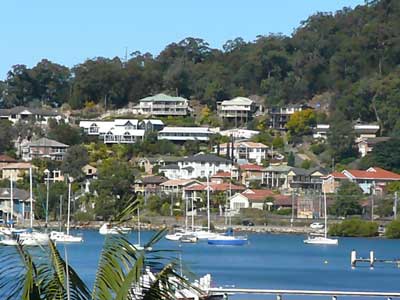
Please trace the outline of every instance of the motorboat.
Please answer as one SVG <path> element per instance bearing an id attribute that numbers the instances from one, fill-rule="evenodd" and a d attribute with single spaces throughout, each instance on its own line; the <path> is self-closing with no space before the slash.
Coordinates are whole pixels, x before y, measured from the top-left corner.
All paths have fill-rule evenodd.
<path id="1" fill-rule="evenodd" d="M 0 245 L 5 246 L 14 246 L 18 245 L 18 244 L 17 240 L 12 238 L 8 236 L 4 236 L 4 234 L 0 240 Z"/>
<path id="2" fill-rule="evenodd" d="M 323 226 L 324 226 L 324 232 L 323 236 L 317 235 L 309 235 L 307 239 L 303 241 L 305 244 L 324 245 L 338 245 L 338 239 L 330 238 L 328 238 L 327 233 L 328 233 L 327 218 L 327 208 L 326 193 L 324 193 L 324 216 L 325 214 L 324 220 L 325 222 Z"/>
<path id="3" fill-rule="evenodd" d="M 185 243 L 196 243 L 198 239 L 195 235 L 191 234 L 185 234 L 180 238 L 180 242 Z"/>
<path id="4" fill-rule="evenodd" d="M 80 236 L 75 236 L 62 232 L 56 231 L 52 231 L 50 234 L 50 239 L 55 242 L 58 243 L 78 243 L 83 242 L 83 238 Z"/>
<path id="5" fill-rule="evenodd" d="M 17 234 L 18 239 L 24 247 L 25 246 L 42 246 L 47 245 L 49 241 L 49 237 L 48 234 L 44 233 L 36 232 L 25 232 L 18 235 Z"/>
<path id="6" fill-rule="evenodd" d="M 174 241 L 180 241 L 180 240 L 185 234 L 185 232 L 178 231 L 170 234 L 165 235 L 165 237 L 167 240 Z"/>
<path id="7" fill-rule="evenodd" d="M 248 243 L 248 238 L 245 236 L 235 236 L 234 237 L 232 228 L 229 228 L 225 234 L 221 234 L 214 237 L 209 238 L 208 240 L 208 244 L 211 245 L 226 245 L 239 246 L 244 245 Z"/>
<path id="8" fill-rule="evenodd" d="M 204 230 L 199 230 L 201 231 L 194 231 L 193 234 L 194 235 L 199 239 L 201 240 L 213 238 L 218 236 L 218 234 L 213 232 Z"/>
<path id="9" fill-rule="evenodd" d="M 105 235 L 109 235 L 124 234 L 128 234 L 131 230 L 130 228 L 124 227 L 114 226 L 112 227 L 109 223 L 105 223 L 100 227 L 99 232 L 100 234 Z"/>

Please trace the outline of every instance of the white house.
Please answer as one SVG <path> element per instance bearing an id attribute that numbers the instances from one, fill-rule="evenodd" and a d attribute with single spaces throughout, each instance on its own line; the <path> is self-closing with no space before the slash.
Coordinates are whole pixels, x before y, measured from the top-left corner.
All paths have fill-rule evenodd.
<path id="1" fill-rule="evenodd" d="M 189 106 L 189 102 L 187 99 L 180 97 L 175 97 L 160 93 L 156 95 L 147 97 L 140 100 L 139 105 L 137 108 L 139 113 L 142 114 L 158 116 L 184 116 L 188 115 L 191 110 Z"/>
<path id="2" fill-rule="evenodd" d="M 159 168 L 159 172 L 163 172 L 166 177 L 170 179 L 187 179 L 202 178 L 215 175 L 218 171 L 230 172 L 232 167 L 232 163 L 231 161 L 212 154 L 204 154 L 200 153 L 195 155 L 183 158 L 184 159 L 178 160 L 177 164 L 162 166 L 164 167 Z"/>
<path id="3" fill-rule="evenodd" d="M 174 142 L 196 141 L 207 142 L 213 133 L 208 127 L 172 127 L 166 126 L 162 130 L 158 132 L 158 140 L 168 140 Z"/>
<path id="4" fill-rule="evenodd" d="M 148 120 L 144 120 L 140 122 L 136 119 L 116 119 L 111 121 L 94 120 L 86 121 L 81 121 L 79 125 L 84 131 L 87 135 L 94 136 L 98 136 L 98 138 L 103 140 L 105 144 L 120 143 L 134 143 L 138 141 L 143 139 L 146 131 L 146 128 L 150 128 L 154 129 L 154 126 L 159 126 L 160 122 L 156 122 L 155 125 L 150 125 L 153 124 L 149 122 L 143 123 L 145 121 L 150 121 Z"/>
<path id="5" fill-rule="evenodd" d="M 355 142 L 359 142 L 367 139 L 371 139 L 376 138 L 376 133 L 379 131 L 380 127 L 378 124 L 355 124 L 353 127 L 354 132 L 356 136 L 356 138 Z M 314 129 L 313 138 L 316 139 L 327 139 L 328 134 L 330 129 L 330 125 L 328 124 L 317 124 L 315 128 Z"/>
<path id="6" fill-rule="evenodd" d="M 57 111 L 53 110 L 48 110 L 36 108 L 30 108 L 19 106 L 9 109 L 0 109 L 0 119 L 5 119 L 11 121 L 14 125 L 18 122 L 27 122 L 31 121 L 39 125 L 47 125 L 49 120 L 53 119 L 59 122 L 62 120 L 68 124 L 68 119 L 62 114 Z"/>
<path id="7" fill-rule="evenodd" d="M 223 119 L 227 119 L 234 120 L 236 125 L 239 121 L 240 123 L 247 122 L 251 118 L 255 108 L 254 104 L 252 100 L 244 97 L 237 97 L 230 100 L 226 100 L 222 101 L 218 107 L 218 115 Z"/>
<path id="8" fill-rule="evenodd" d="M 255 162 L 259 164 L 267 157 L 267 151 L 269 147 L 261 143 L 251 142 L 244 141 L 246 142 L 238 142 L 234 143 L 233 152 L 233 156 L 235 160 L 243 159 Z M 229 149 L 230 154 L 231 156 L 232 150 L 230 147 L 233 145 L 230 143 L 226 143 L 224 144 L 220 144 L 219 147 L 220 155 L 226 156 Z M 214 153 L 217 153 L 218 149 L 218 146 L 214 146 Z"/>
<path id="9" fill-rule="evenodd" d="M 220 131 L 215 132 L 218 133 L 223 136 L 233 137 L 235 140 L 242 139 L 249 139 L 256 135 L 260 133 L 259 131 L 245 129 L 239 128 L 235 128 L 231 129 Z"/>

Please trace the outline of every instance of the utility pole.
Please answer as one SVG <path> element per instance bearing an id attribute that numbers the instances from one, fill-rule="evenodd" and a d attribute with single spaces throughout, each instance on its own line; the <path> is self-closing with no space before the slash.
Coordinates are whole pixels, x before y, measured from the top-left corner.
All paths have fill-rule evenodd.
<path id="1" fill-rule="evenodd" d="M 394 216 L 394 220 L 398 219 L 397 218 L 397 208 L 398 196 L 398 192 L 396 191 L 394 195 L 394 204 L 393 208 Z"/>
<path id="2" fill-rule="evenodd" d="M 46 191 L 46 206 L 45 223 L 45 227 L 47 231 L 48 225 L 48 214 L 49 198 L 49 178 L 50 172 L 47 168 L 44 172 L 47 176 Z"/>
<path id="3" fill-rule="evenodd" d="M 374 194 L 372 194 L 371 199 L 371 221 L 375 220 L 374 219 Z"/>

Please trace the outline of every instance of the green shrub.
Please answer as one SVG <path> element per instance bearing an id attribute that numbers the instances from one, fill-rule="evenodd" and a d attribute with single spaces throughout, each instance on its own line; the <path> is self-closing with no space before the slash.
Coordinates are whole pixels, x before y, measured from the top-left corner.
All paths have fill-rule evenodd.
<path id="1" fill-rule="evenodd" d="M 74 213 L 74 220 L 78 222 L 82 222 L 93 221 L 94 219 L 94 215 L 93 213 L 85 212 L 79 212 L 81 211 Z"/>
<path id="2" fill-rule="evenodd" d="M 326 150 L 326 145 L 322 143 L 315 143 L 317 144 L 313 144 L 310 146 L 310 150 L 316 155 L 318 155 L 322 153 Z"/>
<path id="3" fill-rule="evenodd" d="M 239 210 L 242 217 L 247 218 L 262 218 L 266 216 L 265 211 L 255 208 L 243 208 Z"/>
<path id="4" fill-rule="evenodd" d="M 349 219 L 351 220 L 346 220 L 340 223 L 331 225 L 329 229 L 329 234 L 335 236 L 358 237 L 372 237 L 378 235 L 378 225 L 376 222 L 366 221 L 358 219 Z"/>
<path id="5" fill-rule="evenodd" d="M 292 211 L 292 209 L 290 208 L 286 208 L 284 209 L 280 209 L 273 212 L 274 213 L 278 215 L 285 215 L 283 216 L 291 215 Z"/>
<path id="6" fill-rule="evenodd" d="M 389 223 L 386 229 L 385 234 L 386 237 L 392 239 L 396 239 L 400 238 L 400 220 L 393 220 L 393 221 Z"/>

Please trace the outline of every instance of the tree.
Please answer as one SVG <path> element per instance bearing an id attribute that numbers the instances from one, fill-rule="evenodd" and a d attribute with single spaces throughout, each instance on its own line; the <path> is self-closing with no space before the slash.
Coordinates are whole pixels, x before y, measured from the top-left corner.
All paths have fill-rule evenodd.
<path id="1" fill-rule="evenodd" d="M 287 162 L 288 166 L 290 166 L 294 167 L 295 165 L 295 157 L 293 153 L 294 152 L 289 152 L 288 159 L 287 157 Z"/>
<path id="2" fill-rule="evenodd" d="M 9 150 L 13 148 L 13 142 L 12 137 L 14 136 L 13 133 L 12 123 L 7 120 L 0 120 L 0 153 L 2 153 Z"/>
<path id="3" fill-rule="evenodd" d="M 59 124 L 55 119 L 50 119 L 49 122 L 49 128 L 48 137 L 52 139 L 56 140 L 60 142 L 71 146 L 74 145 L 82 143 L 83 137 L 83 133 L 81 129 L 76 127 L 73 127 L 61 120 Z"/>
<path id="4" fill-rule="evenodd" d="M 364 166 L 375 166 L 383 168 L 392 171 L 396 172 L 400 172 L 400 151 L 399 153 L 400 145 L 400 138 L 394 138 L 388 141 L 380 143 L 374 146 L 373 150 L 364 157 L 362 162 Z"/>
<path id="5" fill-rule="evenodd" d="M 386 228 L 385 235 L 387 238 L 394 239 L 399 239 L 400 237 L 400 221 L 398 220 L 394 220 L 390 222 Z"/>
<path id="6" fill-rule="evenodd" d="M 284 141 L 282 137 L 281 136 L 278 136 L 274 137 L 274 138 L 272 142 L 272 146 L 276 149 L 283 149 L 284 147 Z"/>
<path id="7" fill-rule="evenodd" d="M 75 178 L 81 177 L 82 173 L 82 167 L 86 165 L 89 162 L 88 155 L 86 148 L 80 145 L 76 145 L 69 147 L 67 151 L 61 166 L 62 171 L 67 174 Z"/>
<path id="8" fill-rule="evenodd" d="M 298 137 L 312 133 L 312 129 L 316 124 L 316 116 L 315 112 L 311 109 L 307 109 L 300 111 L 296 112 L 290 116 L 290 118 L 286 125 L 286 127 L 292 136 L 293 137 Z"/>
<path id="9" fill-rule="evenodd" d="M 361 214 L 362 210 L 360 203 L 360 201 L 363 197 L 363 193 L 357 184 L 350 181 L 344 181 L 339 188 L 337 193 L 335 202 L 333 206 L 331 207 L 330 211 L 337 216 L 343 216 L 345 217 L 351 215 L 357 215 Z"/>
<path id="10" fill-rule="evenodd" d="M 353 129 L 351 122 L 347 121 L 341 113 L 337 113 L 332 117 L 328 134 L 328 143 L 331 156 L 336 160 L 334 161 L 339 162 L 347 158 L 356 156 L 356 152 L 354 144 L 355 135 Z"/>

